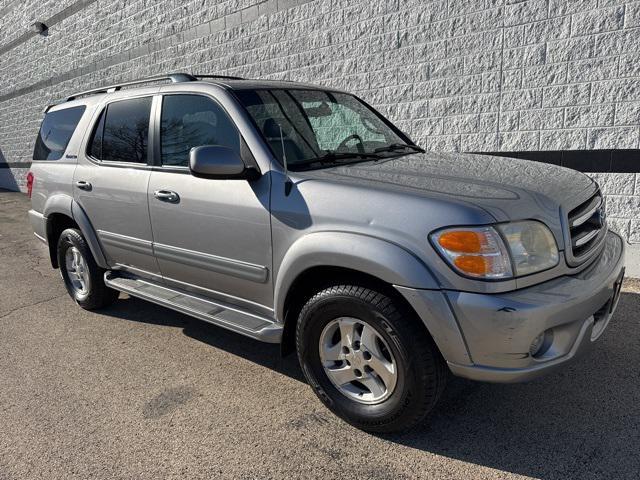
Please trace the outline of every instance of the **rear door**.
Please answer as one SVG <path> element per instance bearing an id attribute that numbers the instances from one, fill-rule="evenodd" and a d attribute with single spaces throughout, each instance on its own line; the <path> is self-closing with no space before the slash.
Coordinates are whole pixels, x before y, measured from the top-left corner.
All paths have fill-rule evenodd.
<path id="1" fill-rule="evenodd" d="M 98 113 L 84 151 L 79 154 L 74 179 L 74 198 L 87 214 L 96 231 L 110 265 L 132 271 L 140 275 L 153 278 L 158 276 L 159 270 L 152 249 L 153 240 L 147 202 L 147 187 L 150 175 L 149 128 L 154 97 L 150 94 L 136 97 L 114 100 L 109 103 Z"/>
<path id="2" fill-rule="evenodd" d="M 204 145 L 224 145 L 247 155 L 241 136 L 232 120 L 222 106 L 210 96 L 199 94 L 175 94 L 164 94 L 162 102 L 157 162 L 149 182 L 149 207 L 154 236 L 154 249 L 163 277 L 168 284 L 259 311 L 269 309 L 272 304 L 271 267 L 271 242 L 269 204 L 270 177 L 264 176 L 254 181 L 206 179 L 192 176 L 188 168 L 189 151 L 193 147 Z"/>

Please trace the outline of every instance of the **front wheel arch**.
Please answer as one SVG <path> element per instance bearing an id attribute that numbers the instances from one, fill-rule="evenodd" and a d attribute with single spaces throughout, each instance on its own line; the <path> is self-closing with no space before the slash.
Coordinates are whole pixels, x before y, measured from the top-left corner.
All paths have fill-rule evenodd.
<path id="1" fill-rule="evenodd" d="M 411 321 L 417 321 L 424 326 L 418 317 L 416 312 L 406 299 L 390 284 L 374 276 L 362 272 L 341 267 L 327 266 L 310 267 L 297 276 L 287 292 L 283 316 L 284 322 L 284 329 L 281 344 L 281 353 L 283 357 L 295 352 L 295 332 L 299 314 L 306 301 L 319 291 L 331 285 L 339 283 L 347 283 L 372 289 L 382 293 L 407 308 L 416 317 Z M 430 336 L 430 332 L 424 327 L 425 333 Z"/>

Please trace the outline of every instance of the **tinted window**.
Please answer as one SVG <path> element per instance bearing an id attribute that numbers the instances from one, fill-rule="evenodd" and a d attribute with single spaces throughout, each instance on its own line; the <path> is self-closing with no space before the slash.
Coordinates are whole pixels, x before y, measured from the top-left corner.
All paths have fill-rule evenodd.
<path id="1" fill-rule="evenodd" d="M 110 103 L 101 116 L 100 122 L 96 127 L 92 140 L 89 147 L 89 151 L 94 157 L 106 161 L 112 161 L 142 163 L 147 163 L 147 155 L 149 120 L 152 97 L 144 97 Z"/>
<path id="2" fill-rule="evenodd" d="M 103 158 L 102 149 L 103 141 L 104 125 L 106 109 L 100 114 L 100 118 L 94 130 L 93 137 L 90 143 L 89 149 L 90 155 L 98 159 Z"/>
<path id="3" fill-rule="evenodd" d="M 239 134 L 234 125 L 225 112 L 217 103 L 206 97 L 198 95 L 168 95 L 163 98 L 161 129 L 161 156 L 163 165 L 182 166 L 188 166 L 189 153 L 190 149 L 197 146 L 210 145 L 220 145 L 230 147 L 240 153 L 240 139 Z"/>
<path id="4" fill-rule="evenodd" d="M 39 134 L 36 141 L 33 157 L 34 160 L 56 160 L 61 158 L 80 119 L 85 110 L 85 106 L 79 106 L 47 113 L 42 123 Z"/>

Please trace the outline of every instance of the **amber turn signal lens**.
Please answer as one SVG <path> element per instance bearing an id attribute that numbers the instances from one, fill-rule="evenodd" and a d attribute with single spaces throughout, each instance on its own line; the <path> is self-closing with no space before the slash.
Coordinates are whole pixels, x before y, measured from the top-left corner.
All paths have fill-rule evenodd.
<path id="1" fill-rule="evenodd" d="M 441 230 L 432 234 L 433 245 L 457 272 L 470 277 L 488 279 L 503 279 L 512 277 L 512 269 L 508 252 L 501 237 L 493 226 L 479 226 L 475 227 L 456 227 L 445 230 Z"/>
<path id="2" fill-rule="evenodd" d="M 453 252 L 468 253 L 480 253 L 482 249 L 482 244 L 481 240 L 482 236 L 479 232 L 471 231 L 458 230 L 444 233 L 438 237 L 438 244 L 443 248 Z"/>
<path id="3" fill-rule="evenodd" d="M 475 256 L 463 255 L 455 258 L 454 263 L 460 270 L 464 272 L 472 275 L 481 276 L 486 275 L 490 270 L 488 263 L 486 258 L 481 256 Z"/>

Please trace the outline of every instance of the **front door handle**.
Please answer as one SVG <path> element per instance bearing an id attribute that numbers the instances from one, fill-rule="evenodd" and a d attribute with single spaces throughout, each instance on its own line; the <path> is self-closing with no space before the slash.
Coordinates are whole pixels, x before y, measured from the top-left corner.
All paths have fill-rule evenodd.
<path id="1" fill-rule="evenodd" d="M 76 181 L 75 183 L 76 187 L 83 190 L 89 191 L 93 188 L 92 187 L 91 183 L 84 181 Z"/>
<path id="2" fill-rule="evenodd" d="M 178 203 L 180 196 L 175 192 L 167 190 L 158 190 L 154 192 L 154 197 L 159 200 L 171 203 Z"/>

